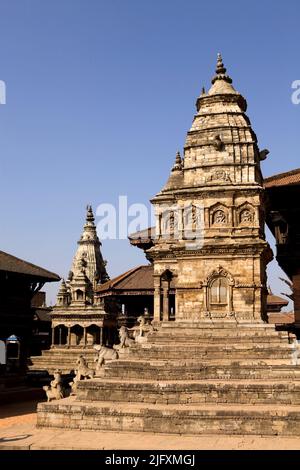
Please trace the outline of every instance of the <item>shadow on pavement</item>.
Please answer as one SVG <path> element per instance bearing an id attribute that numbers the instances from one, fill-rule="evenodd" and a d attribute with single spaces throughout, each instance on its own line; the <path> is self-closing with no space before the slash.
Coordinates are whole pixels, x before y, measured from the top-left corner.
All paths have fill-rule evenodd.
<path id="1" fill-rule="evenodd" d="M 32 436 L 31 434 L 23 434 L 25 435 L 15 436 L 0 438 L 0 443 L 5 443 L 9 442 L 22 440 Z"/>
<path id="2" fill-rule="evenodd" d="M 11 417 L 18 416 L 35 413 L 36 412 L 37 404 L 42 401 L 45 401 L 43 400 L 35 400 L 31 401 L 21 402 L 14 403 L 4 404 L 0 406 L 0 419 Z"/>

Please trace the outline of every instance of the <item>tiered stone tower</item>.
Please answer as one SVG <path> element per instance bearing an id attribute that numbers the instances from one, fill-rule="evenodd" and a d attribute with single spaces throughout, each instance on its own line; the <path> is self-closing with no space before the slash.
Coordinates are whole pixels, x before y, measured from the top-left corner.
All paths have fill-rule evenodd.
<path id="1" fill-rule="evenodd" d="M 117 323 L 112 316 L 105 311 L 104 301 L 101 301 L 95 292 L 96 287 L 109 279 L 100 249 L 101 243 L 97 235 L 92 208 L 88 205 L 85 224 L 83 230 L 67 281 L 62 281 L 57 297 L 57 302 L 51 314 L 52 322 L 52 345 L 50 350 L 43 351 L 42 357 L 31 357 L 31 370 L 47 369 L 50 374 L 57 368 L 68 374 L 74 369 L 77 356 L 84 351 L 92 366 L 95 353 L 92 345 L 110 343 L 114 342 L 114 331 Z"/>
<path id="2" fill-rule="evenodd" d="M 86 220 L 80 240 L 78 242 L 78 248 L 73 260 L 72 267 L 69 276 L 70 285 L 72 284 L 71 290 L 73 290 L 72 298 L 75 298 L 74 287 L 75 289 L 74 275 L 78 274 L 78 264 L 81 265 L 83 260 L 84 273 L 90 284 L 91 290 L 94 291 L 96 285 L 106 282 L 109 278 L 106 269 L 106 264 L 102 256 L 100 246 L 101 248 L 101 243 L 97 235 L 93 212 L 91 206 L 87 206 L 87 211 Z M 79 273 L 80 271 L 80 265 L 79 267 Z"/>
<path id="3" fill-rule="evenodd" d="M 154 265 L 155 285 L 155 320 L 156 330 L 126 349 L 120 350 L 120 358 L 104 365 L 99 378 L 78 382 L 77 396 L 38 405 L 38 426 L 65 428 L 200 434 L 229 434 L 300 435 L 300 374 L 297 343 L 288 333 L 275 331 L 275 327 L 265 323 L 266 265 L 271 258 L 271 252 L 264 238 L 264 196 L 260 163 L 266 152 L 258 149 L 255 135 L 245 114 L 246 101 L 234 90 L 219 55 L 216 74 L 208 93 L 203 92 L 197 102 L 197 113 L 186 141 L 184 160 L 178 154 L 167 185 L 153 200 L 157 216 L 156 238 L 140 244 Z M 176 290 L 176 321 L 169 320 L 169 288 L 171 279 Z"/>
<path id="4" fill-rule="evenodd" d="M 176 161 L 166 186 L 153 200 L 157 220 L 155 245 L 146 251 L 146 256 L 154 262 L 155 307 L 155 320 L 167 320 L 169 316 L 169 307 L 167 299 L 168 278 L 174 277 L 176 288 L 176 320 L 225 320 L 260 322 L 265 318 L 267 290 L 266 285 L 266 266 L 273 256 L 265 239 L 264 228 L 264 193 L 260 162 L 261 157 L 255 134 L 245 113 L 247 106 L 245 99 L 233 88 L 231 79 L 227 74 L 220 55 L 218 55 L 216 74 L 212 80 L 212 85 L 207 94 L 204 89 L 196 104 L 197 112 L 186 140 L 183 159 L 177 154 Z M 161 292 L 164 299 L 161 306 Z"/>

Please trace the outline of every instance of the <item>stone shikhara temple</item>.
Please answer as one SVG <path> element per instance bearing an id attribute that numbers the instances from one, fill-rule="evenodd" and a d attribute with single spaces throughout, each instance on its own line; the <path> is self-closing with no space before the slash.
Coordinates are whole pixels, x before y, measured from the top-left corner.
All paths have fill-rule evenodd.
<path id="1" fill-rule="evenodd" d="M 67 281 L 62 281 L 57 297 L 57 301 L 51 315 L 52 325 L 52 345 L 50 350 L 44 350 L 42 356 L 31 357 L 31 370 L 39 370 L 46 369 L 50 373 L 59 368 L 64 373 L 72 372 L 79 353 L 83 351 L 89 360 L 93 362 L 95 352 L 92 347 L 97 344 L 113 344 L 115 338 L 116 320 L 111 307 L 96 294 L 96 287 L 104 283 L 109 279 L 106 269 L 106 263 L 103 259 L 100 247 L 101 243 L 98 238 L 94 221 L 94 217 L 91 206 L 88 206 L 85 224 L 83 230 Z"/>
<path id="2" fill-rule="evenodd" d="M 132 342 L 121 341 L 116 359 L 106 361 L 94 378 L 77 382 L 76 395 L 47 403 L 40 403 L 38 407 L 38 426 L 90 430 L 145 431 L 166 433 L 300 435 L 300 370 L 298 366 L 298 344 L 293 336 L 266 323 L 266 302 L 267 296 L 266 267 L 273 254 L 265 238 L 265 192 L 260 164 L 268 151 L 259 149 L 256 137 L 246 113 L 246 101 L 234 88 L 219 54 L 216 72 L 208 92 L 203 91 L 197 102 L 197 112 L 185 143 L 183 159 L 178 153 L 166 186 L 153 199 L 156 215 L 156 231 L 149 229 L 130 237 L 131 243 L 145 250 L 146 257 L 153 265 L 154 287 L 154 306 L 152 327 L 144 330 L 141 319 L 139 334 Z M 87 295 L 79 265 L 70 283 L 72 293 Z M 170 289 L 173 296 L 172 319 L 170 315 Z M 59 315 L 61 306 L 57 306 L 54 315 Z"/>
<path id="3" fill-rule="evenodd" d="M 151 247 L 145 250 L 146 256 L 154 264 L 154 319 L 160 321 L 160 314 L 163 310 L 163 320 L 168 320 L 169 311 L 166 294 L 171 279 L 175 277 L 176 293 L 176 320 L 212 320 L 221 319 L 250 322 L 261 322 L 265 315 L 267 294 L 266 279 L 266 266 L 273 256 L 265 239 L 264 226 L 264 197 L 263 180 L 260 168 L 261 154 L 258 147 L 256 136 L 245 113 L 247 106 L 245 99 L 235 90 L 219 55 L 215 77 L 208 92 L 203 91 L 196 104 L 197 112 L 185 143 L 183 161 L 177 153 L 176 161 L 166 185 L 152 201 L 156 212 L 156 236 Z M 164 302 L 161 306 L 161 296 Z"/>

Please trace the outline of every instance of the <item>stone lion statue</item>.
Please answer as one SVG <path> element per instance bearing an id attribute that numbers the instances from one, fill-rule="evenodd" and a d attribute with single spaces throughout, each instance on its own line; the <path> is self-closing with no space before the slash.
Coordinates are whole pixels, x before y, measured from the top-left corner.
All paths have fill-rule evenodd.
<path id="1" fill-rule="evenodd" d="M 86 360 L 81 354 L 77 359 L 76 364 L 78 367 L 76 371 L 76 375 L 77 381 L 83 379 L 93 378 L 95 374 L 95 372 L 94 370 L 89 368 Z"/>
<path id="2" fill-rule="evenodd" d="M 136 342 L 140 343 L 147 342 L 147 338 L 149 334 L 152 334 L 155 330 L 150 320 L 143 315 L 140 315 L 137 319 L 137 321 L 138 325 L 134 327 L 134 331 L 133 335 Z"/>
<path id="3" fill-rule="evenodd" d="M 128 347 L 132 344 L 133 344 L 134 340 L 129 337 L 129 334 L 127 329 L 125 326 L 121 326 L 119 330 L 119 335 L 120 343 L 119 347 L 120 349 Z"/>
<path id="4" fill-rule="evenodd" d="M 119 358 L 118 352 L 115 349 L 106 347 L 107 346 L 99 345 L 94 345 L 94 347 L 93 347 L 98 353 L 97 357 L 95 358 L 94 362 L 97 362 L 96 369 L 98 371 L 107 360 L 114 360 Z"/>

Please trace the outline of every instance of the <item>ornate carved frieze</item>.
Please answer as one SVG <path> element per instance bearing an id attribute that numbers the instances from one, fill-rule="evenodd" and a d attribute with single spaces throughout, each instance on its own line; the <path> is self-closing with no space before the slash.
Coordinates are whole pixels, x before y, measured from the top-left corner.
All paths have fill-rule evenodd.
<path id="1" fill-rule="evenodd" d="M 220 183 L 223 182 L 228 183 L 226 182 L 231 182 L 231 180 L 230 176 L 228 172 L 224 170 L 217 170 L 215 171 L 207 176 L 206 176 L 205 180 L 206 184 L 208 182 L 216 182 Z"/>

